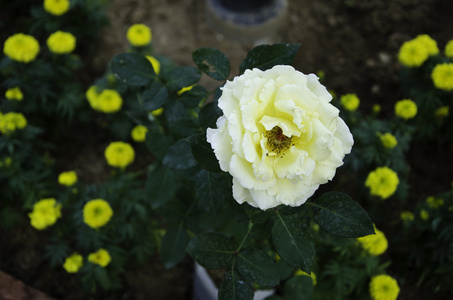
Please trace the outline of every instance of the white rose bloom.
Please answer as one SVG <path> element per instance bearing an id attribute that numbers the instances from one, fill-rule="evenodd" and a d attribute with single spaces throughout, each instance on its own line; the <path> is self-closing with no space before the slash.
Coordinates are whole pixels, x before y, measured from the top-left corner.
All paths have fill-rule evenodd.
<path id="1" fill-rule="evenodd" d="M 246 70 L 244 74 L 226 82 L 218 104 L 224 114 L 217 121 L 217 129 L 207 128 L 207 139 L 213 148 L 222 170 L 231 174 L 233 178 L 233 195 L 238 203 L 246 202 L 263 210 L 283 204 L 291 206 L 301 206 L 320 186 L 333 178 L 338 167 L 342 165 L 345 154 L 350 153 L 353 142 L 353 138 L 346 124 L 339 116 L 339 110 L 330 103 L 332 97 L 325 87 L 319 83 L 317 76 L 313 74 L 306 75 L 289 66 L 278 65 L 264 72 L 258 69 Z"/>

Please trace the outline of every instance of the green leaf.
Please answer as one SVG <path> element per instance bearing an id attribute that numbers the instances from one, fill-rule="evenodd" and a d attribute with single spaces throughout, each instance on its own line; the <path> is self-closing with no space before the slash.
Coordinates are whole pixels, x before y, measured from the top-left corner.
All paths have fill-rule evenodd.
<path id="1" fill-rule="evenodd" d="M 167 87 L 158 81 L 153 81 L 155 82 L 152 82 L 151 86 L 144 91 L 142 95 L 143 101 L 143 109 L 145 110 L 152 111 L 160 108 L 163 106 L 169 95 L 169 93 Z"/>
<path id="2" fill-rule="evenodd" d="M 199 122 L 203 129 L 210 128 L 216 128 L 216 122 L 219 117 L 222 116 L 223 112 L 222 111 L 218 106 L 217 102 L 210 102 L 202 107 L 199 114 Z"/>
<path id="3" fill-rule="evenodd" d="M 210 144 L 207 142 L 205 133 L 198 133 L 200 134 L 193 135 L 188 138 L 192 151 L 193 156 L 200 166 L 208 171 L 213 172 L 219 172 L 221 171 L 219 163 Z"/>
<path id="4" fill-rule="evenodd" d="M 252 248 L 239 253 L 237 258 L 236 265 L 238 272 L 251 283 L 256 283 L 262 286 L 270 287 L 274 286 L 278 284 L 280 280 L 274 263 L 272 259 L 265 253 L 261 250 Z"/>
<path id="5" fill-rule="evenodd" d="M 172 135 L 176 137 L 177 138 L 185 138 L 191 136 L 196 133 L 200 132 L 200 127 L 195 123 L 193 119 L 185 118 L 183 118 L 169 123 L 169 129 Z"/>
<path id="6" fill-rule="evenodd" d="M 208 212 L 218 216 L 221 212 L 225 202 L 231 195 L 231 182 L 227 182 L 223 173 L 215 173 L 209 172 L 205 170 L 201 170 L 195 174 L 193 178 L 193 185 L 195 189 L 196 200 L 199 206 Z"/>
<path id="7" fill-rule="evenodd" d="M 319 212 L 315 215 L 314 220 L 319 224 L 321 228 L 333 235 L 343 237 L 355 238 L 365 236 L 374 233 L 374 227 L 366 211 L 356 202 L 347 195 L 339 192 L 329 192 L 324 194 L 316 201 L 311 203 L 314 207 L 319 208 Z"/>
<path id="8" fill-rule="evenodd" d="M 211 232 L 206 232 L 193 237 L 186 249 L 186 250 L 194 259 L 198 263 L 202 266 L 208 269 L 218 269 L 227 267 L 231 262 L 235 253 L 234 246 L 227 237 L 219 233 Z"/>
<path id="9" fill-rule="evenodd" d="M 162 260 L 166 268 L 170 268 L 174 266 L 183 260 L 186 254 L 185 250 L 190 240 L 189 236 L 185 229 L 181 226 L 177 226 L 168 229 L 162 240 L 161 251 L 160 250 Z"/>
<path id="10" fill-rule="evenodd" d="M 153 209 L 161 206 L 171 199 L 174 195 L 176 190 L 175 186 L 176 176 L 172 170 L 164 166 L 157 164 L 148 174 L 146 185 L 146 195 Z"/>
<path id="11" fill-rule="evenodd" d="M 179 100 L 183 103 L 185 107 L 190 108 L 196 108 L 200 104 L 201 100 L 208 96 L 208 91 L 203 87 L 199 85 L 195 85 L 190 91 L 187 91 L 183 93 L 179 96 Z"/>
<path id="12" fill-rule="evenodd" d="M 316 253 L 313 240 L 308 227 L 300 219 L 293 215 L 280 215 L 277 211 L 277 213 L 272 230 L 272 236 L 273 242 L 281 259 L 291 265 L 298 267 L 304 271 L 310 274 L 310 269 Z"/>
<path id="13" fill-rule="evenodd" d="M 94 274 L 97 282 L 105 289 L 109 289 L 112 288 L 112 283 L 106 271 L 103 267 L 97 266 L 95 266 L 94 270 Z"/>
<path id="14" fill-rule="evenodd" d="M 123 53 L 115 56 L 110 63 L 110 66 L 113 74 L 122 82 L 128 85 L 137 87 L 144 86 L 150 83 L 155 76 L 155 74 L 152 66 L 145 56 L 133 53 Z"/>
<path id="15" fill-rule="evenodd" d="M 189 144 L 186 140 L 179 140 L 168 149 L 167 153 L 164 157 L 162 163 L 166 166 L 173 169 L 178 170 L 183 170 L 188 169 L 195 166 L 197 163 L 193 157 L 191 148 Z"/>
<path id="16" fill-rule="evenodd" d="M 169 147 L 174 144 L 173 139 L 168 135 L 164 134 L 160 128 L 156 126 L 152 126 L 149 130 L 146 135 L 145 143 L 148 149 L 157 159 L 162 160 L 166 153 Z"/>
<path id="17" fill-rule="evenodd" d="M 193 67 L 175 67 L 168 72 L 165 76 L 166 84 L 169 90 L 176 92 L 182 89 L 182 88 L 190 86 L 198 82 L 201 76 L 200 72 L 197 68 Z"/>
<path id="18" fill-rule="evenodd" d="M 200 70 L 216 80 L 222 81 L 227 79 L 229 75 L 230 69 L 230 64 L 228 59 L 226 55 L 219 50 L 214 48 L 207 48 L 201 48 L 193 52 L 192 55 L 193 60 Z"/>
<path id="19" fill-rule="evenodd" d="M 249 51 L 246 57 L 243 61 L 240 66 L 240 73 L 243 73 L 247 69 L 259 68 L 259 69 L 263 70 L 269 69 L 276 65 L 291 65 L 300 46 L 300 44 L 277 43 L 279 44 L 267 45 L 261 45 L 256 47 Z"/>
<path id="20" fill-rule="evenodd" d="M 225 279 L 222 283 L 219 288 L 218 297 L 219 300 L 253 300 L 254 294 L 252 286 L 240 276 L 237 272 L 233 271 L 225 272 Z"/>
<path id="21" fill-rule="evenodd" d="M 313 292 L 313 287 L 312 278 L 308 276 L 295 276 L 290 279 L 285 283 L 284 288 L 284 295 L 285 299 L 298 300 L 307 300 L 311 299 L 311 296 Z"/>

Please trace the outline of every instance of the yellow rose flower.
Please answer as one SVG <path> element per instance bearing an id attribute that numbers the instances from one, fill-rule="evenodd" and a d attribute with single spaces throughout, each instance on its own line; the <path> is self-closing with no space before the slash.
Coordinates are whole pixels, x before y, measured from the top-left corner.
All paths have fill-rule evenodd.
<path id="1" fill-rule="evenodd" d="M 451 40 L 446 44 L 444 52 L 446 57 L 453 58 L 453 40 Z"/>
<path id="2" fill-rule="evenodd" d="M 42 230 L 54 224 L 57 220 L 57 219 L 61 217 L 61 204 L 57 204 L 56 199 L 54 198 L 47 198 L 41 200 L 34 204 L 32 212 L 28 214 L 32 226 L 38 230 Z"/>
<path id="3" fill-rule="evenodd" d="M 67 171 L 59 174 L 58 180 L 59 184 L 67 186 L 71 186 L 75 184 L 77 181 L 78 180 L 77 175 L 75 171 Z"/>
<path id="4" fill-rule="evenodd" d="M 133 162 L 135 157 L 135 153 L 133 148 L 130 144 L 122 142 L 111 142 L 105 150 L 104 154 L 108 164 L 113 167 L 124 168 Z"/>
<path id="5" fill-rule="evenodd" d="M 429 35 L 425 34 L 420 34 L 422 35 L 418 35 L 414 40 L 418 42 L 423 45 L 427 49 L 429 56 L 435 55 L 439 53 L 439 48 L 438 50 L 437 42 L 430 37 Z"/>
<path id="6" fill-rule="evenodd" d="M 409 222 L 414 220 L 414 216 L 412 212 L 408 211 L 403 211 L 402 213 L 401 211 L 400 217 L 403 222 Z"/>
<path id="7" fill-rule="evenodd" d="M 440 107 L 440 108 L 436 110 L 435 115 L 440 118 L 443 118 L 449 115 L 449 106 L 444 106 Z"/>
<path id="8" fill-rule="evenodd" d="M 431 74 L 431 77 L 436 88 L 447 91 L 452 91 L 453 89 L 453 63 L 443 63 L 435 66 Z"/>
<path id="9" fill-rule="evenodd" d="M 113 211 L 111 207 L 108 202 L 102 199 L 95 199 L 88 201 L 85 205 L 83 209 L 83 219 L 86 224 L 92 228 L 99 228 L 107 224 L 110 220 L 113 215 Z"/>
<path id="10" fill-rule="evenodd" d="M 47 45 L 50 51 L 56 54 L 66 54 L 70 53 L 75 49 L 76 45 L 76 38 L 70 33 L 61 31 L 57 31 L 49 36 L 47 40 Z"/>
<path id="11" fill-rule="evenodd" d="M 387 167 L 378 167 L 373 171 L 369 173 L 366 179 L 365 184 L 366 187 L 370 188 L 370 194 L 381 197 L 382 199 L 386 199 L 395 193 L 399 183 L 399 179 L 396 172 L 391 169 Z"/>
<path id="12" fill-rule="evenodd" d="M 101 248 L 96 252 L 92 253 L 88 255 L 88 261 L 94 264 L 97 264 L 101 266 L 102 267 L 106 267 L 111 261 L 111 257 L 109 253 L 106 249 Z"/>
<path id="13" fill-rule="evenodd" d="M 429 56 L 429 52 L 425 45 L 421 42 L 417 40 L 413 39 L 404 43 L 401 47 L 398 54 L 398 59 L 402 65 L 409 67 L 419 67 L 427 60 Z"/>
<path id="14" fill-rule="evenodd" d="M 152 34 L 151 29 L 147 26 L 143 24 L 134 24 L 128 28 L 127 34 L 127 38 L 129 42 L 132 46 L 139 47 L 148 45 L 151 42 L 152 38 Z"/>
<path id="15" fill-rule="evenodd" d="M 347 110 L 348 111 L 356 111 L 359 106 L 360 102 L 360 101 L 356 94 L 345 94 L 347 95 L 342 95 L 340 98 L 340 102 L 343 108 Z"/>
<path id="16" fill-rule="evenodd" d="M 62 15 L 68 11 L 70 7 L 70 1 L 68 0 L 44 0 L 43 6 L 45 10 L 46 11 L 51 14 L 54 15 L 58 16 Z"/>
<path id="17" fill-rule="evenodd" d="M 106 89 L 105 89 L 98 95 L 97 100 L 97 104 L 96 104 L 98 108 L 97 110 L 105 113 L 113 113 L 118 111 L 121 109 L 123 101 L 121 96 L 116 90 Z"/>
<path id="18" fill-rule="evenodd" d="M 385 274 L 372 277 L 369 287 L 369 291 L 371 296 L 373 300 L 393 300 L 397 299 L 400 289 L 396 280 L 390 276 Z"/>
<path id="19" fill-rule="evenodd" d="M 5 98 L 9 100 L 15 100 L 19 101 L 23 100 L 23 94 L 19 87 L 12 87 L 14 88 L 9 88 L 5 93 Z"/>
<path id="20" fill-rule="evenodd" d="M 395 112 L 396 116 L 400 117 L 407 120 L 415 117 L 417 113 L 417 106 L 413 100 L 409 99 L 405 99 L 398 101 L 395 105 Z"/>
<path id="21" fill-rule="evenodd" d="M 146 56 L 146 57 L 150 62 L 153 68 L 156 75 L 158 75 L 160 72 L 160 67 L 161 69 L 160 63 L 155 57 L 151 56 Z"/>
<path id="22" fill-rule="evenodd" d="M 390 133 L 387 133 L 383 134 L 379 133 L 378 135 L 380 139 L 383 146 L 388 149 L 394 149 L 398 144 L 396 137 Z"/>
<path id="23" fill-rule="evenodd" d="M 27 125 L 27 121 L 23 114 L 20 113 L 10 112 L 0 116 L 0 131 L 1 133 L 6 135 L 11 133 L 18 129 L 24 129 Z"/>
<path id="24" fill-rule="evenodd" d="M 131 134 L 132 139 L 137 142 L 141 142 L 145 141 L 146 137 L 146 132 L 147 134 L 148 130 L 145 126 L 141 125 L 137 125 L 132 129 Z"/>
<path id="25" fill-rule="evenodd" d="M 83 258 L 80 254 L 76 253 L 73 253 L 72 255 L 66 258 L 63 264 L 63 268 L 69 273 L 77 273 L 79 269 L 83 266 Z"/>
<path id="26" fill-rule="evenodd" d="M 384 233 L 376 228 L 375 226 L 375 234 L 368 235 L 363 237 L 357 238 L 358 243 L 359 242 L 363 249 L 364 249 L 369 253 L 374 256 L 378 256 L 382 254 L 387 250 L 388 246 L 388 242 Z"/>
<path id="27" fill-rule="evenodd" d="M 40 48 L 38 41 L 32 36 L 20 33 L 12 35 L 5 41 L 3 50 L 4 54 L 12 60 L 25 63 L 29 63 L 35 59 L 39 52 Z"/>

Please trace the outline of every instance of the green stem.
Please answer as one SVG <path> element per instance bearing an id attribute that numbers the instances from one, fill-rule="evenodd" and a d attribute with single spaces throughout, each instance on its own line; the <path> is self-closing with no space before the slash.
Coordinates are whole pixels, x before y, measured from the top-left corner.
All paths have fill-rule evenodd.
<path id="1" fill-rule="evenodd" d="M 250 233 L 253 226 L 253 223 L 250 221 L 248 225 L 248 230 L 241 242 L 239 246 L 236 251 L 237 254 L 241 249 L 244 243 L 248 237 Z"/>

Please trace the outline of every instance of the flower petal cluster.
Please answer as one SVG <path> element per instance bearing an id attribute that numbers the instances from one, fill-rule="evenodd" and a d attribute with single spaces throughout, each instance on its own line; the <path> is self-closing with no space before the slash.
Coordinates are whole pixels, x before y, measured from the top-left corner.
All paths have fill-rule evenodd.
<path id="1" fill-rule="evenodd" d="M 442 198 L 438 198 L 433 196 L 429 196 L 428 198 L 427 196 L 426 202 L 429 207 L 433 209 L 437 209 L 439 207 L 444 205 L 444 200 Z"/>
<path id="2" fill-rule="evenodd" d="M 451 40 L 446 44 L 444 52 L 446 57 L 453 58 L 453 40 Z"/>
<path id="3" fill-rule="evenodd" d="M 449 115 L 449 106 L 442 106 L 436 110 L 435 115 L 440 118 L 443 118 Z"/>
<path id="4" fill-rule="evenodd" d="M 146 127 L 142 125 L 137 125 L 132 129 L 131 134 L 132 139 L 137 142 L 141 142 L 145 141 L 146 138 L 146 134 L 148 131 L 147 127 Z"/>
<path id="5" fill-rule="evenodd" d="M 398 54 L 398 58 L 401 64 L 408 67 L 418 67 L 422 65 L 430 56 L 438 54 L 439 50 L 437 46 L 437 42 L 427 35 L 426 34 L 422 34 L 411 40 L 404 43 L 401 47 Z"/>
<path id="6" fill-rule="evenodd" d="M 265 71 L 257 69 L 246 70 L 244 74 L 226 82 L 218 104 L 224 114 L 217 121 L 217 129 L 207 128 L 207 139 L 213 149 L 222 170 L 231 174 L 233 178 L 233 196 L 238 203 L 248 203 L 263 210 L 281 205 L 300 206 L 318 189 L 319 185 L 325 183 L 333 178 L 338 167 L 342 165 L 345 154 L 350 153 L 353 143 L 353 138 L 346 124 L 339 116 L 339 110 L 330 103 L 332 96 L 314 74 L 306 75 L 289 66 L 279 65 Z"/>
<path id="7" fill-rule="evenodd" d="M 388 149 L 394 149 L 398 144 L 398 142 L 395 136 L 390 133 L 386 133 L 384 134 L 380 134 L 378 135 L 383 146 Z"/>
<path id="8" fill-rule="evenodd" d="M 391 169 L 387 167 L 378 167 L 373 171 L 369 173 L 367 177 L 364 185 L 370 189 L 370 194 L 381 197 L 382 199 L 386 199 L 395 193 L 399 183 L 399 179 L 397 173 Z"/>
<path id="9" fill-rule="evenodd" d="M 57 32 L 53 33 L 48 37 L 47 41 L 47 45 L 50 51 L 56 54 L 66 54 L 70 53 L 75 49 L 76 45 L 76 40 L 75 36 L 70 33 L 61 31 L 55 31 Z"/>
<path id="10" fill-rule="evenodd" d="M 73 253 L 72 255 L 66 258 L 63 264 L 63 268 L 69 273 L 77 273 L 79 269 L 83 266 L 83 258 L 80 254 L 76 253 Z"/>
<path id="11" fill-rule="evenodd" d="M 383 274 L 372 277 L 369 287 L 370 294 L 373 300 L 393 300 L 397 299 L 400 289 L 396 280 L 390 276 L 385 274 Z"/>
<path id="12" fill-rule="evenodd" d="M 130 144 L 119 141 L 113 142 L 109 144 L 105 150 L 104 154 L 108 164 L 113 167 L 124 168 L 133 162 L 135 157 L 135 152 L 133 148 Z"/>
<path id="13" fill-rule="evenodd" d="M 94 264 L 97 264 L 101 266 L 102 267 L 106 267 L 111 261 L 111 257 L 109 253 L 106 249 L 105 249 L 102 248 L 97 251 L 88 255 L 88 261 Z"/>
<path id="14" fill-rule="evenodd" d="M 38 42 L 33 36 L 20 33 L 18 33 L 11 36 L 5 41 L 3 50 L 4 54 L 12 60 L 24 63 L 28 63 L 34 60 L 40 51 L 40 47 Z"/>
<path id="15" fill-rule="evenodd" d="M 66 186 L 70 186 L 74 185 L 77 181 L 78 180 L 77 175 L 75 171 L 67 171 L 59 174 L 58 180 L 59 184 Z"/>
<path id="16" fill-rule="evenodd" d="M 70 7 L 70 1 L 68 0 L 44 0 L 43 6 L 45 11 L 53 15 L 59 16 L 62 15 L 68 11 Z"/>
<path id="17" fill-rule="evenodd" d="M 412 212 L 408 211 L 403 211 L 402 213 L 401 211 L 400 217 L 403 222 L 409 222 L 414 220 L 414 216 Z"/>
<path id="18" fill-rule="evenodd" d="M 24 129 L 27 125 L 27 121 L 23 114 L 21 113 L 12 112 L 8 112 L 8 113 L 0 115 L 0 132 L 3 134 L 10 134 L 16 130 L 19 129 Z"/>
<path id="19" fill-rule="evenodd" d="M 418 35 L 414 40 L 423 45 L 427 49 L 429 56 L 431 56 L 439 54 L 439 49 L 437 45 L 437 42 L 428 35 L 426 34 L 420 34 L 422 35 Z"/>
<path id="20" fill-rule="evenodd" d="M 96 86 L 91 86 L 86 92 L 86 97 L 90 105 L 94 110 L 99 111 L 105 113 L 113 113 L 118 111 L 121 109 L 123 102 L 121 95 L 115 90 L 109 89 L 104 89 L 100 94 Z"/>
<path id="21" fill-rule="evenodd" d="M 340 98 L 340 102 L 343 108 L 348 111 L 356 111 L 359 106 L 360 102 L 360 101 L 356 94 L 345 94 L 347 95 L 342 95 Z"/>
<path id="22" fill-rule="evenodd" d="M 425 221 L 429 219 L 429 214 L 427 210 L 423 209 L 421 209 L 419 214 L 421 219 Z"/>
<path id="23" fill-rule="evenodd" d="M 42 230 L 56 223 L 57 219 L 61 217 L 61 204 L 58 204 L 55 198 L 47 198 L 39 201 L 33 205 L 33 211 L 28 214 L 32 226 L 38 230 Z"/>
<path id="24" fill-rule="evenodd" d="M 436 88 L 447 91 L 452 91 L 453 89 L 453 63 L 443 63 L 435 66 L 431 74 L 431 77 Z"/>
<path id="25" fill-rule="evenodd" d="M 156 75 L 158 75 L 160 73 L 160 69 L 161 67 L 160 63 L 155 57 L 151 56 L 149 56 L 147 55 L 146 57 L 151 64 Z"/>
<path id="26" fill-rule="evenodd" d="M 409 99 L 405 99 L 398 101 L 395 105 L 395 115 L 402 118 L 407 120 L 415 117 L 417 113 L 417 106 L 413 100 Z"/>
<path id="27" fill-rule="evenodd" d="M 83 209 L 83 219 L 86 224 L 92 228 L 99 228 L 105 225 L 109 222 L 113 215 L 113 211 L 111 207 L 108 202 L 102 199 L 95 199 L 88 201 L 85 205 Z"/>
<path id="28" fill-rule="evenodd" d="M 9 100 L 13 100 L 22 101 L 23 99 L 23 94 L 19 87 L 14 87 L 7 89 L 7 91 L 5 93 L 5 98 Z"/>
<path id="29" fill-rule="evenodd" d="M 132 46 L 138 47 L 145 46 L 151 43 L 152 38 L 152 34 L 151 29 L 147 26 L 143 24 L 135 24 L 131 26 L 130 26 L 127 31 L 127 38 L 129 42 Z"/>
<path id="30" fill-rule="evenodd" d="M 384 233 L 375 227 L 375 234 L 368 235 L 363 237 L 357 238 L 358 243 L 359 242 L 363 249 L 364 249 L 369 253 L 374 256 L 378 256 L 382 254 L 387 250 L 388 246 L 388 242 Z"/>

